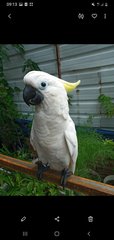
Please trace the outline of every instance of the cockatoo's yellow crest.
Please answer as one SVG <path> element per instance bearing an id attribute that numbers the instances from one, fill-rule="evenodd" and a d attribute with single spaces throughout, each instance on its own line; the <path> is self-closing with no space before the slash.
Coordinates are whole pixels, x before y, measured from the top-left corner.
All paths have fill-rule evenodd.
<path id="1" fill-rule="evenodd" d="M 61 79 L 60 81 L 62 82 L 67 92 L 73 91 L 80 83 L 80 80 L 76 81 L 78 82 L 72 83 L 68 82 Z"/>

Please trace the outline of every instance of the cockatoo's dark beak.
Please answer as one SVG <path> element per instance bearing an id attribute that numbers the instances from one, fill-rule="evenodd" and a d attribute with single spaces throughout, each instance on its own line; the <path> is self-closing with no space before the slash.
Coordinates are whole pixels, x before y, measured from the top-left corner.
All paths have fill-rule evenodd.
<path id="1" fill-rule="evenodd" d="M 38 90 L 29 85 L 26 85 L 23 91 L 23 98 L 24 100 L 27 105 L 37 105 L 41 103 L 43 101 L 44 97 L 42 93 Z"/>

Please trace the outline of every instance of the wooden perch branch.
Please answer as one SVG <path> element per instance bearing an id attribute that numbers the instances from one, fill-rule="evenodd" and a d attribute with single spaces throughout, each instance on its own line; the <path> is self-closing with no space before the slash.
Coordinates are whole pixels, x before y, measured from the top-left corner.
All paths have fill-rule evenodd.
<path id="1" fill-rule="evenodd" d="M 72 175 L 68 180 L 67 183 L 66 187 L 70 189 L 75 190 L 78 192 L 83 193 L 90 196 L 97 196 L 95 195 L 104 196 L 113 196 L 114 194 L 114 186 L 113 186 L 99 182 L 92 180 L 84 178 L 77 176 Z M 37 166 L 27 161 L 24 161 L 14 158 L 0 154 L 0 167 L 7 168 L 11 170 L 18 171 L 34 177 L 36 177 L 37 167 Z M 45 180 L 55 184 L 60 185 L 60 173 L 57 172 L 52 170 L 48 170 L 50 171 L 44 173 L 43 178 Z"/>

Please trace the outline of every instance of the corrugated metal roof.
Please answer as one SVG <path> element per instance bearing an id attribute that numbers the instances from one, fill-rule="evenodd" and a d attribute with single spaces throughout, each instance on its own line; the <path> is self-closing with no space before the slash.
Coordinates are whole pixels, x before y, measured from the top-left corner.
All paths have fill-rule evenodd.
<path id="1" fill-rule="evenodd" d="M 114 44 L 59 44 L 60 53 L 60 57 L 62 78 L 67 81 L 74 82 L 80 79 L 81 83 L 77 90 L 72 93 L 72 104 L 70 107 L 70 112 L 71 116 L 77 125 L 82 125 L 87 124 L 88 119 L 90 119 L 94 127 L 100 127 L 114 130 L 114 118 L 108 119 L 104 114 L 99 102 L 98 103 L 98 98 L 101 93 L 110 96 L 114 102 Z M 49 73 L 53 75 L 57 76 L 57 63 L 55 46 L 52 44 L 24 44 L 25 52 L 24 58 L 17 53 L 12 47 L 11 45 L 7 45 L 9 49 L 10 61 L 5 64 L 5 75 L 8 80 L 10 85 L 13 87 L 18 86 L 21 90 L 21 92 L 15 96 L 14 100 L 18 105 L 18 109 L 24 113 L 28 113 L 32 114 L 34 111 L 33 107 L 28 108 L 24 102 L 23 103 L 22 91 L 24 87 L 23 79 L 24 73 L 22 73 L 22 67 L 25 59 L 31 58 L 33 61 L 37 62 L 41 70 Z"/>

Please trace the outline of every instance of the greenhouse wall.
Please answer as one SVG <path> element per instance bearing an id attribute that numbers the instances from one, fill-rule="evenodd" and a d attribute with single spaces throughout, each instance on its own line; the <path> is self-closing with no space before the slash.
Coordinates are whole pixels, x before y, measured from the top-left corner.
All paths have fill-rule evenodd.
<path id="1" fill-rule="evenodd" d="M 106 129 L 110 130 L 114 130 L 114 117 L 108 118 L 106 117 L 100 104 L 98 101 L 98 97 L 102 94 L 110 97 L 114 103 L 114 44 L 58 44 L 59 52 L 59 70 L 60 70 L 62 79 L 70 82 L 74 82 L 80 79 L 81 83 L 79 87 L 72 94 L 70 110 L 70 114 L 77 126 L 84 126 L 91 123 L 93 127 Z M 11 45 L 7 45 L 9 50 L 10 60 L 4 65 L 5 75 L 9 83 L 13 87 L 18 87 L 22 90 L 20 92 L 15 94 L 14 100 L 18 106 L 19 111 L 29 115 L 31 119 L 34 112 L 34 107 L 29 107 L 24 103 L 22 95 L 22 91 L 24 87 L 23 76 L 26 74 L 22 72 L 22 69 L 25 59 L 30 59 L 38 63 L 41 70 L 56 76 L 58 76 L 58 62 L 56 50 L 56 46 L 53 44 L 23 44 L 25 49 L 25 53 L 24 57 L 17 53 Z"/>

